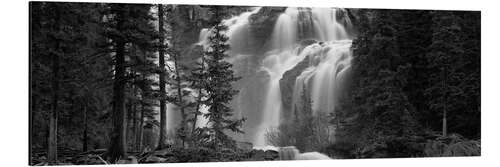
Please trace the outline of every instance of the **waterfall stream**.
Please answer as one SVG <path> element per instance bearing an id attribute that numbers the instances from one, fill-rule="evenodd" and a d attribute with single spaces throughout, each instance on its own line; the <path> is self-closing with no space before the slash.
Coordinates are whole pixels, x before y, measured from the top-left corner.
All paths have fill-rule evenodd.
<path id="1" fill-rule="evenodd" d="M 265 135 L 270 128 L 277 128 L 282 120 L 283 104 L 280 83 L 284 73 L 292 69 L 299 63 L 307 58 L 309 59 L 309 64 L 295 80 L 291 106 L 301 106 L 300 96 L 306 91 L 311 98 L 312 102 L 312 109 L 314 113 L 321 112 L 329 113 L 334 112 L 339 79 L 350 68 L 351 54 L 351 40 L 344 25 L 351 23 L 348 17 L 339 17 L 338 12 L 343 10 L 336 8 L 294 8 L 290 7 L 278 16 L 269 40 L 270 48 L 264 53 L 264 57 L 260 63 L 260 68 L 254 70 L 267 72 L 266 85 L 261 85 L 259 89 L 265 89 L 265 93 L 261 95 L 263 101 L 260 107 L 261 112 L 254 111 L 237 111 L 239 116 L 243 115 L 260 114 L 255 117 L 259 119 L 256 123 L 244 125 L 254 129 L 245 134 L 247 140 L 253 143 L 256 148 L 268 147 Z M 248 61 L 247 57 L 258 56 L 242 54 L 242 50 L 248 45 L 249 31 L 249 17 L 253 14 L 258 13 L 261 8 L 255 8 L 251 11 L 245 12 L 222 22 L 230 28 L 226 33 L 229 37 L 229 41 L 231 48 L 229 61 L 234 64 L 242 63 L 242 61 Z M 200 33 L 199 45 L 207 46 L 208 29 L 203 29 Z M 300 41 L 309 39 L 317 41 L 305 46 Z M 237 110 L 244 101 L 239 100 L 235 103 Z M 237 74 L 243 67 L 235 66 Z M 252 91 L 244 87 L 240 90 Z M 312 34 L 311 36 L 304 35 L 299 33 Z M 305 29 L 302 27 L 311 27 Z"/>

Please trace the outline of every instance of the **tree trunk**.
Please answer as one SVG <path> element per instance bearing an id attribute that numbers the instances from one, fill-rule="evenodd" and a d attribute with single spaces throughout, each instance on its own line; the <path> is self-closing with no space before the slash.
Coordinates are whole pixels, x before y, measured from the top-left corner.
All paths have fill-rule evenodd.
<path id="1" fill-rule="evenodd" d="M 446 119 L 447 115 L 446 117 L 447 112 L 446 109 L 444 109 L 443 114 L 443 118 L 442 122 L 443 120 L 442 128 L 443 136 L 446 137 L 447 135 L 447 117 Z"/>
<path id="2" fill-rule="evenodd" d="M 182 143 L 182 147 L 185 147 L 185 138 L 187 136 L 187 132 L 186 132 L 188 128 L 186 118 L 187 120 L 187 116 L 185 112 L 185 108 L 184 103 L 182 98 L 183 96 L 181 84 L 182 80 L 181 81 L 180 71 L 178 63 L 178 60 L 179 56 L 176 52 L 174 55 L 173 53 L 175 69 L 176 77 L 176 83 L 179 109 L 181 114 L 181 127 L 183 131 L 182 132 L 184 137 L 182 139 L 181 137 Z"/>
<path id="3" fill-rule="evenodd" d="M 144 112 L 145 108 L 143 103 L 141 106 L 140 119 L 139 126 L 139 130 L 138 135 L 139 135 L 137 143 L 138 147 L 138 149 L 141 153 L 142 152 L 143 146 L 143 138 L 144 122 Z"/>
<path id="4" fill-rule="evenodd" d="M 48 148 L 48 162 L 53 165 L 57 163 L 57 135 L 58 109 L 58 103 L 59 81 L 59 56 L 55 54 L 53 55 L 52 66 L 53 77 L 52 80 L 52 98 L 51 111 L 49 123 L 49 127 Z M 59 43 L 57 43 L 55 48 L 59 48 Z"/>
<path id="5" fill-rule="evenodd" d="M 163 7 L 160 3 L 158 6 L 159 24 L 159 39 L 160 45 L 158 50 L 159 54 L 159 64 L 160 72 L 159 76 L 160 88 L 160 132 L 158 149 L 160 149 L 165 148 L 166 144 L 165 142 L 166 138 L 166 124 L 167 126 L 166 117 L 166 111 L 165 80 L 165 65 L 164 50 L 163 46 L 164 42 L 164 36 L 163 38 L 164 33 L 163 24 Z"/>
<path id="6" fill-rule="evenodd" d="M 33 93 L 34 90 L 37 90 L 35 80 L 32 75 L 29 75 L 30 83 L 30 110 L 29 119 L 30 123 L 29 124 L 30 128 L 29 129 L 29 164 L 32 165 L 36 165 L 34 164 L 33 163 L 33 149 L 34 143 L 33 141 L 35 136 L 34 131 L 35 129 L 34 124 L 35 114 L 37 106 L 37 99 L 35 95 Z M 32 74 L 33 65 L 30 62 L 30 74 Z M 30 59 L 32 58 L 30 54 Z M 30 40 L 30 44 L 31 46 L 31 42 Z M 39 119 L 41 118 L 36 118 Z"/>
<path id="7" fill-rule="evenodd" d="M 136 144 L 137 150 L 139 150 L 141 153 L 143 150 L 143 139 L 144 121 L 144 116 L 146 100 L 145 93 L 144 93 L 146 90 L 146 85 L 143 85 L 142 88 L 142 92 L 143 94 L 141 100 L 141 110 L 139 118 L 139 124 L 138 137 L 138 141 L 137 139 Z M 145 81 L 146 79 L 146 74 L 142 73 L 142 81 Z M 146 54 L 143 54 L 143 59 L 146 60 Z M 146 68 L 146 63 L 143 63 L 143 67 Z"/>
<path id="8" fill-rule="evenodd" d="M 84 104 L 83 107 L 83 119 L 84 117 L 83 126 L 84 126 L 83 133 L 83 147 L 82 151 L 85 152 L 87 151 L 88 147 L 88 121 L 87 108 L 87 104 Z"/>
<path id="9" fill-rule="evenodd" d="M 131 119 L 133 118 L 132 113 L 132 102 L 131 98 L 128 98 L 125 107 L 126 105 L 126 121 L 127 123 L 125 127 L 126 127 L 125 134 L 127 140 L 125 148 L 126 146 L 128 149 L 129 141 L 129 136 L 132 136 L 131 129 L 131 125 L 133 120 Z"/>
<path id="10" fill-rule="evenodd" d="M 113 129 L 111 135 L 111 142 L 108 152 L 107 156 L 111 162 L 115 162 L 121 158 L 126 157 L 126 115 L 124 110 L 125 108 L 125 94 L 124 90 L 126 81 L 125 80 L 125 44 L 124 39 L 118 38 L 116 40 L 115 72 L 115 75 L 113 89 L 113 111 L 112 115 Z M 117 15 L 117 27 L 120 31 L 123 25 L 123 11 L 119 11 Z"/>
<path id="11" fill-rule="evenodd" d="M 194 133 L 196 129 L 197 120 L 198 116 L 198 112 L 200 112 L 200 110 L 202 103 L 201 103 L 203 95 L 202 94 L 202 89 L 201 86 L 198 90 L 197 104 L 194 116 L 194 118 L 191 131 L 191 139 L 193 140 L 195 134 Z M 202 54 L 201 59 L 201 73 L 203 73 L 205 69 L 205 58 Z M 195 145 L 196 141 L 192 141 L 194 142 L 191 144 Z"/>
<path id="12" fill-rule="evenodd" d="M 133 132 L 131 137 L 133 138 L 133 140 L 131 145 L 133 150 L 136 151 L 137 151 L 136 147 L 134 147 L 137 142 L 137 120 L 136 105 L 135 106 L 132 102 L 131 106 L 132 104 L 132 118 L 131 116 L 133 123 L 132 121 L 133 127 L 132 126 Z M 135 94 L 135 91 L 134 92 Z"/>
<path id="13" fill-rule="evenodd" d="M 446 137 L 447 135 L 447 102 L 447 93 L 446 95 L 447 87 L 447 70 L 445 65 L 444 70 L 444 78 L 443 83 L 444 81 L 443 88 L 444 86 L 443 93 L 444 94 L 443 97 L 444 102 L 443 105 L 443 110 L 442 127 L 442 133 L 443 137 Z"/>

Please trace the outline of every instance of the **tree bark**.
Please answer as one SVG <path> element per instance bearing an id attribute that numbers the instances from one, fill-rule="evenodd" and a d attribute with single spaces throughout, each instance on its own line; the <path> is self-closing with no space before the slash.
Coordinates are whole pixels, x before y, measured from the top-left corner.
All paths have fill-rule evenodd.
<path id="1" fill-rule="evenodd" d="M 159 26 L 159 43 L 160 43 L 158 51 L 159 53 L 159 64 L 160 72 L 159 76 L 160 88 L 160 132 L 158 148 L 159 149 L 165 148 L 166 144 L 165 142 L 166 138 L 166 124 L 167 126 L 166 117 L 166 98 L 165 93 L 166 95 L 165 88 L 165 65 L 164 50 L 163 46 L 164 42 L 164 36 L 163 38 L 164 33 L 163 24 L 163 5 L 159 4 L 158 6 L 158 10 L 159 20 L 158 18 Z"/>
<path id="2" fill-rule="evenodd" d="M 83 115 L 84 119 L 83 124 L 84 128 L 83 133 L 83 146 L 82 151 L 85 152 L 87 151 L 88 147 L 88 120 L 87 109 L 87 105 L 86 102 L 83 106 Z"/>
<path id="3" fill-rule="evenodd" d="M 133 132 L 131 137 L 133 138 L 132 144 L 130 145 L 132 145 L 132 149 L 135 151 L 137 151 L 136 147 L 134 147 L 137 142 L 137 130 L 138 132 L 137 127 L 138 127 L 137 124 L 137 119 L 136 106 L 133 102 L 131 105 L 133 106 L 131 106 L 132 112 L 132 118 L 131 116 L 133 123 L 132 121 L 133 127 L 132 125 Z M 134 88 L 131 89 L 135 90 Z M 136 92 L 134 91 L 133 91 L 134 93 Z"/>
<path id="4" fill-rule="evenodd" d="M 201 86 L 198 90 L 197 104 L 194 116 L 194 118 L 191 131 L 191 139 L 193 140 L 195 134 L 194 133 L 196 129 L 197 120 L 198 116 L 198 112 L 200 112 L 200 110 L 202 103 L 201 103 L 203 95 L 202 94 L 202 89 Z M 201 57 L 201 73 L 203 73 L 205 69 L 205 58 L 203 54 Z M 196 141 L 193 141 L 193 145 L 195 145 Z"/>
<path id="5" fill-rule="evenodd" d="M 132 102 L 131 98 L 127 98 L 125 106 L 126 108 L 126 121 L 127 123 L 125 127 L 126 127 L 125 134 L 127 140 L 126 145 L 125 147 L 129 148 L 128 147 L 130 140 L 129 141 L 129 136 L 132 136 L 131 131 L 131 125 L 133 120 L 131 119 L 133 118 L 132 113 Z"/>
<path id="6" fill-rule="evenodd" d="M 145 108 L 143 103 L 141 106 L 140 118 L 139 125 L 139 130 L 138 135 L 139 135 L 137 143 L 138 147 L 138 149 L 141 153 L 142 152 L 143 146 L 143 138 L 144 134 L 143 136 L 144 124 L 144 112 Z"/>
<path id="7" fill-rule="evenodd" d="M 146 95 L 145 90 L 146 92 L 146 85 L 143 85 L 142 88 L 142 93 L 143 93 L 141 97 L 141 110 L 139 118 L 140 118 L 139 123 L 138 139 L 136 142 L 137 148 L 141 153 L 143 150 L 143 139 L 144 121 L 144 116 L 146 100 L 145 94 Z M 145 81 L 146 79 L 146 74 L 142 73 L 142 81 Z M 143 54 L 143 59 L 145 60 L 147 59 L 146 54 Z M 146 64 L 144 61 L 143 66 L 145 68 L 146 68 Z"/>
<path id="8" fill-rule="evenodd" d="M 57 133 L 58 109 L 58 103 L 59 81 L 59 56 L 56 54 L 53 55 L 52 66 L 53 77 L 52 80 L 52 98 L 51 111 L 49 123 L 49 129 L 48 150 L 48 160 L 50 164 L 56 164 L 57 162 Z M 59 48 L 59 44 L 57 44 L 57 48 Z"/>
<path id="9" fill-rule="evenodd" d="M 443 88 L 444 86 L 443 93 L 444 94 L 443 97 L 444 102 L 443 105 L 443 110 L 442 127 L 442 133 L 443 137 L 446 137 L 447 135 L 447 92 L 446 94 L 447 90 L 447 71 L 446 64 L 443 71 L 444 73 Z"/>
<path id="10" fill-rule="evenodd" d="M 126 115 L 124 110 L 125 108 L 125 94 L 124 90 L 126 81 L 125 80 L 125 43 L 124 39 L 120 38 L 116 38 L 116 44 L 115 67 L 115 75 L 113 87 L 113 111 L 112 115 L 113 129 L 111 135 L 111 142 L 108 152 L 107 156 L 111 162 L 115 162 L 121 158 L 126 157 Z M 117 13 L 117 29 L 121 32 L 124 20 L 124 14 L 122 10 Z"/>

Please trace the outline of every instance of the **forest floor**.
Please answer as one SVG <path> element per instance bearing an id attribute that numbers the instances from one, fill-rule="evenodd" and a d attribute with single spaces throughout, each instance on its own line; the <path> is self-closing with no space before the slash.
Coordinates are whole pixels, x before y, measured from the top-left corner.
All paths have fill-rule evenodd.
<path id="1" fill-rule="evenodd" d="M 134 164 L 157 163 L 171 163 L 194 162 L 216 162 L 239 161 L 270 161 L 278 159 L 278 152 L 270 150 L 265 151 L 261 150 L 223 150 L 219 152 L 215 152 L 212 150 L 205 148 L 167 148 L 165 149 L 147 152 L 128 152 L 126 159 L 119 160 L 116 164 Z M 84 152 L 76 150 L 60 149 L 58 156 L 58 161 L 57 165 L 86 165 L 107 164 L 111 163 L 104 159 L 105 149 L 100 149 Z M 49 164 L 46 157 L 46 153 L 42 151 L 34 153 L 30 160 L 32 160 L 30 165 L 37 166 L 44 166 Z"/>

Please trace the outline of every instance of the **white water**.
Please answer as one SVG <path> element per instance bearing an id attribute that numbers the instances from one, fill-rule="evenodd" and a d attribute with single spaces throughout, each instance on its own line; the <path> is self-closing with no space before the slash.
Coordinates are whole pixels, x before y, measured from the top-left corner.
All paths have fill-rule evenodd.
<path id="1" fill-rule="evenodd" d="M 298 32 L 297 28 L 298 14 L 299 11 L 295 8 L 287 8 L 284 13 L 279 16 L 274 28 L 271 40 L 272 42 L 272 48 L 276 50 L 291 49 L 296 43 Z"/>
<path id="2" fill-rule="evenodd" d="M 285 12 L 281 14 L 276 21 L 270 40 L 270 49 L 266 53 L 261 66 L 262 70 L 268 73 L 269 79 L 266 84 L 261 87 L 267 90 L 263 97 L 264 101 L 262 108 L 260 124 L 257 127 L 257 132 L 251 135 L 252 142 L 256 148 L 264 148 L 269 146 L 265 139 L 265 135 L 270 128 L 275 128 L 280 124 L 283 107 L 279 82 L 285 72 L 293 68 L 305 58 L 309 56 L 310 62 L 309 67 L 302 72 L 296 79 L 292 100 L 293 102 L 292 107 L 301 105 L 301 96 L 304 91 L 303 88 L 306 88 L 313 102 L 312 106 L 314 113 L 319 112 L 333 112 L 336 104 L 336 95 L 338 91 L 338 84 L 342 74 L 349 69 L 350 65 L 351 55 L 350 51 L 351 41 L 345 30 L 344 26 L 338 21 L 337 12 L 342 9 L 330 8 L 315 8 L 308 10 L 293 8 L 287 8 Z M 248 55 L 241 53 L 248 45 L 249 38 L 252 34 L 249 33 L 249 17 L 253 14 L 259 12 L 260 8 L 255 8 L 251 11 L 245 12 L 239 15 L 223 21 L 228 28 L 226 33 L 229 37 L 229 43 L 232 49 L 228 52 L 230 56 L 227 60 L 233 64 L 244 60 L 245 57 L 257 55 Z M 310 44 L 309 46 L 300 46 L 298 29 L 300 20 L 299 15 L 302 12 L 309 12 L 311 23 L 313 38 L 322 42 Z M 203 29 L 200 33 L 200 41 L 196 44 L 204 46 L 207 50 L 208 44 L 209 29 Z M 350 23 L 349 18 L 339 18 L 347 23 Z M 199 122 L 206 122 L 205 118 L 200 118 Z"/>
<path id="3" fill-rule="evenodd" d="M 265 135 L 270 128 L 277 127 L 280 123 L 280 116 L 282 109 L 281 92 L 279 82 L 282 77 L 284 73 L 292 68 L 298 63 L 304 59 L 305 54 L 298 54 L 296 50 L 286 50 L 279 53 L 273 54 L 268 55 L 263 61 L 263 69 L 269 73 L 270 80 L 267 86 L 267 93 L 265 97 L 265 102 L 263 108 L 262 122 L 258 129 L 258 132 L 254 139 L 254 146 L 264 146 L 268 144 L 265 141 Z"/>
<path id="4" fill-rule="evenodd" d="M 312 25 L 316 39 L 324 42 L 312 44 L 306 47 L 299 53 L 299 48 L 297 38 L 298 34 L 297 29 L 299 12 L 308 12 L 289 7 L 284 13 L 279 16 L 275 26 L 272 38 L 272 49 L 263 62 L 263 68 L 269 73 L 270 79 L 268 86 L 268 93 L 265 97 L 266 101 L 263 108 L 263 120 L 258 133 L 253 143 L 257 146 L 263 146 L 269 144 L 265 142 L 265 134 L 269 128 L 276 128 L 280 123 L 280 115 L 282 111 L 282 106 L 281 91 L 279 85 L 279 81 L 283 76 L 284 73 L 294 67 L 307 56 L 309 56 L 310 62 L 310 66 L 297 77 L 293 94 L 293 102 L 292 106 L 300 105 L 300 98 L 304 88 L 310 88 L 312 102 L 313 112 L 333 112 L 336 103 L 337 75 L 348 68 L 350 64 L 351 56 L 350 49 L 351 43 L 343 26 L 337 20 L 336 15 L 337 9 L 325 8 L 314 8 L 310 11 L 312 14 Z"/>
<path id="5" fill-rule="evenodd" d="M 338 80 L 339 74 L 341 74 L 350 67 L 351 55 L 350 51 L 351 41 L 349 40 L 340 40 L 338 41 L 330 41 L 316 47 L 316 51 L 309 55 L 310 63 L 309 67 L 297 77 L 294 90 L 293 102 L 294 106 L 301 106 L 300 102 L 300 98 L 303 92 L 303 88 L 310 88 L 306 91 L 312 94 L 311 95 L 313 113 L 320 112 L 334 112 L 334 108 L 336 104 L 336 97 L 340 81 Z"/>

